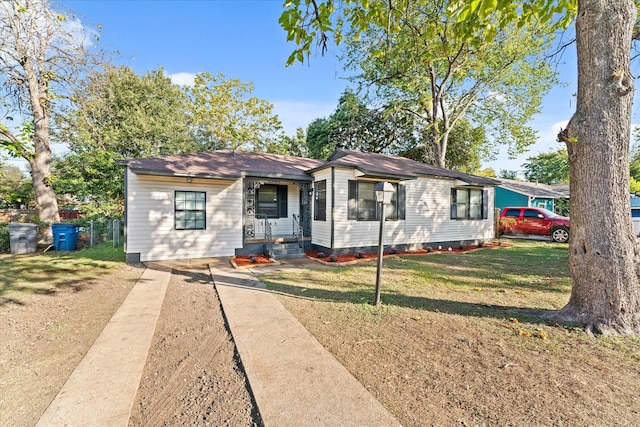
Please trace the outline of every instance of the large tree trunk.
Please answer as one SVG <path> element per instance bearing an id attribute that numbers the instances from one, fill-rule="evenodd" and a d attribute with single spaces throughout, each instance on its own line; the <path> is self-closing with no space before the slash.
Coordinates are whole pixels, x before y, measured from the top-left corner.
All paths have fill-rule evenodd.
<path id="1" fill-rule="evenodd" d="M 640 334 L 640 247 L 634 234 L 630 216 L 629 167 L 630 124 L 633 96 L 633 80 L 630 74 L 630 52 L 636 9 L 633 0 L 579 0 L 576 24 L 576 36 L 578 63 L 577 111 L 559 138 L 567 143 L 570 163 L 570 198 L 571 234 L 569 261 L 573 285 L 570 301 L 560 312 L 558 317 L 585 325 L 588 331 L 605 334 Z"/>
<path id="2" fill-rule="evenodd" d="M 49 82 L 46 76 L 46 70 L 40 70 L 39 74 L 29 58 L 24 66 L 26 76 L 28 83 L 30 100 L 34 121 L 33 150 L 33 156 L 28 159 L 30 163 L 33 187 L 39 212 L 39 217 L 41 221 L 49 224 L 60 221 L 57 199 L 51 184 L 51 152 L 49 138 Z M 43 232 L 44 241 L 52 241 L 51 227 Z M 40 64 L 45 64 L 44 51 L 40 53 Z"/>
<path id="3" fill-rule="evenodd" d="M 34 134 L 34 139 L 35 153 L 34 157 L 29 159 L 31 171 L 33 187 L 38 207 L 40 220 L 46 223 L 52 223 L 60 221 L 57 199 L 50 182 L 51 164 L 51 152 L 48 140 L 48 129 L 43 130 L 41 126 L 36 126 L 36 130 Z M 50 231 L 45 231 L 44 236 L 45 240 L 50 240 L 51 235 Z"/>

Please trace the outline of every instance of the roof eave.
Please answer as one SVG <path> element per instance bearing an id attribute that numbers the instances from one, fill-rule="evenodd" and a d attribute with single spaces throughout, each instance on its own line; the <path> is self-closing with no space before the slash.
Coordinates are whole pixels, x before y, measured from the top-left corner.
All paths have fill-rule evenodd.
<path id="1" fill-rule="evenodd" d="M 242 177 L 253 178 L 278 179 L 286 180 L 299 181 L 313 181 L 313 176 L 307 174 L 303 175 L 282 174 L 278 173 L 260 172 L 255 172 L 247 173 L 243 172 Z"/>
<path id="2" fill-rule="evenodd" d="M 131 172 L 132 172 L 138 175 L 166 176 L 169 177 L 180 177 L 203 178 L 209 179 L 230 180 L 236 180 L 242 178 L 242 176 L 238 175 L 208 174 L 209 173 L 193 173 L 181 172 L 163 171 L 153 170 L 138 168 L 130 168 Z"/>

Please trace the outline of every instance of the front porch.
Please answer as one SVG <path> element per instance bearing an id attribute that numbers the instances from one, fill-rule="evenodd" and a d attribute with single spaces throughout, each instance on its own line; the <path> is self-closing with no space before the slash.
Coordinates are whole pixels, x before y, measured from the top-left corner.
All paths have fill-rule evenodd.
<path id="1" fill-rule="evenodd" d="M 311 242 L 312 199 L 313 189 L 312 183 L 307 181 L 277 180 L 269 180 L 245 178 L 244 189 L 243 232 L 243 247 L 236 250 L 236 255 L 247 255 L 253 253 L 265 253 L 275 257 L 304 256 L 304 250 Z"/>

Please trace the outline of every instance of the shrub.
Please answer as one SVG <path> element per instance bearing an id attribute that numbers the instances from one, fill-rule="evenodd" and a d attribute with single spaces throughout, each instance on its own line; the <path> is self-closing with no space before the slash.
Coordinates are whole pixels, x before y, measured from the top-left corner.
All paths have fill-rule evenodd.
<path id="1" fill-rule="evenodd" d="M 251 263 L 256 263 L 258 262 L 257 255 L 253 254 L 251 254 L 250 256 L 249 254 L 249 259 Z"/>
<path id="2" fill-rule="evenodd" d="M 6 224 L 2 223 L 1 225 L 0 223 L 0 252 L 2 252 L 9 251 L 10 247 L 10 238 L 8 224 Z"/>
<path id="3" fill-rule="evenodd" d="M 479 241 L 481 242 L 478 242 L 477 246 L 478 248 L 482 248 L 484 246 L 484 242 L 483 241 Z"/>
<path id="4" fill-rule="evenodd" d="M 337 260 L 337 256 L 334 254 L 333 254 L 329 256 L 328 261 L 331 262 L 336 262 Z"/>
<path id="5" fill-rule="evenodd" d="M 317 255 L 318 258 L 325 258 L 326 256 L 327 255 L 322 252 L 318 252 Z"/>
<path id="6" fill-rule="evenodd" d="M 360 259 L 364 258 L 364 254 L 362 252 L 358 251 L 357 253 L 356 251 L 356 258 Z"/>
<path id="7" fill-rule="evenodd" d="M 430 246 L 427 246 L 426 249 L 427 253 L 431 253 L 433 250 L 434 249 Z"/>
<path id="8" fill-rule="evenodd" d="M 390 254 L 397 254 L 398 250 L 397 252 L 397 249 L 393 248 L 389 250 Z"/>

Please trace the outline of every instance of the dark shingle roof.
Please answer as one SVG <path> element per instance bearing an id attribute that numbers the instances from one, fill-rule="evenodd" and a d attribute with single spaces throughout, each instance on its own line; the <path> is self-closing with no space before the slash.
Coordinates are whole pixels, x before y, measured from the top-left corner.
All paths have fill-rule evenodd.
<path id="1" fill-rule="evenodd" d="M 213 151 L 151 158 L 134 159 L 123 162 L 133 173 L 177 176 L 188 176 L 227 179 L 237 179 L 244 176 L 250 176 L 266 178 L 295 179 L 309 180 L 313 179 L 306 171 L 319 167 L 327 163 L 319 160 L 280 155 L 226 150 Z"/>
<path id="2" fill-rule="evenodd" d="M 312 180 L 311 172 L 332 166 L 348 167 L 357 169 L 365 176 L 374 178 L 403 180 L 416 178 L 420 176 L 429 176 L 456 179 L 475 185 L 498 185 L 499 181 L 489 178 L 476 176 L 428 165 L 406 158 L 374 153 L 365 153 L 353 150 L 336 149 L 328 161 L 271 154 L 224 150 L 158 157 L 126 160 L 118 163 L 128 166 L 131 171 L 138 174 L 144 174 L 174 176 L 187 176 L 224 179 L 236 179 L 246 176 L 262 178 L 301 180 Z"/>
<path id="3" fill-rule="evenodd" d="M 532 197 L 549 198 L 555 199 L 569 197 L 561 191 L 556 190 L 552 186 L 540 183 L 504 179 L 500 179 L 500 186 L 509 190 Z"/>
<path id="4" fill-rule="evenodd" d="M 472 184 L 483 185 L 498 185 L 500 181 L 490 178 L 477 176 L 429 165 L 403 157 L 374 153 L 366 153 L 353 150 L 340 149 L 336 149 L 333 154 L 329 157 L 329 164 L 333 166 L 343 166 L 356 168 L 364 174 L 374 177 L 395 177 L 399 179 L 414 179 L 420 176 L 429 176 L 456 179 Z"/>

